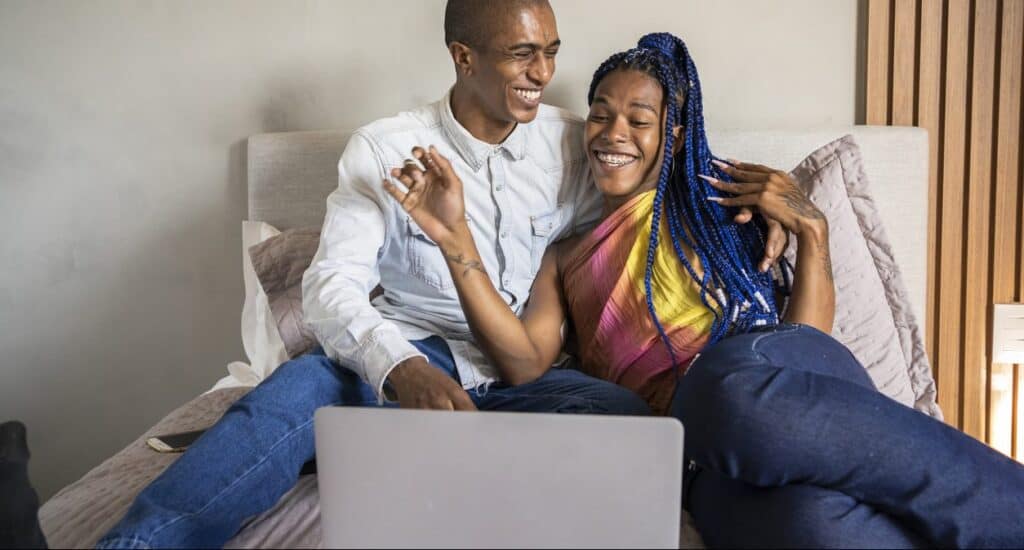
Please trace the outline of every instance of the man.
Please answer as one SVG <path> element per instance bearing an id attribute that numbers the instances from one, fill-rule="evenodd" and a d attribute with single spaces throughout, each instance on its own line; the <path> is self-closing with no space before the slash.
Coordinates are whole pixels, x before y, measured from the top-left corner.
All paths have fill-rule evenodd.
<path id="1" fill-rule="evenodd" d="M 597 202 L 587 180 L 581 120 L 539 101 L 553 74 L 559 42 L 554 15 L 546 0 L 507 0 L 500 2 L 449 0 L 445 15 L 445 38 L 456 69 L 456 84 L 441 102 L 369 124 L 354 133 L 339 163 L 339 188 L 329 197 L 320 247 L 303 283 L 305 316 L 323 348 L 289 362 L 232 407 L 192 448 L 139 495 L 123 520 L 99 543 L 99 547 L 223 546 L 245 519 L 268 509 L 296 482 L 302 464 L 314 456 L 312 417 L 317 407 L 335 405 L 385 405 L 434 409 L 644 414 L 649 411 L 641 399 L 627 390 L 568 369 L 555 369 L 537 380 L 516 387 L 502 382 L 473 342 L 441 251 L 382 190 L 384 178 L 400 176 L 415 144 L 433 144 L 449 158 L 465 183 L 469 224 L 481 247 L 482 264 L 513 311 L 521 311 L 547 245 L 597 217 Z M 366 296 L 379 281 L 386 291 L 371 304 Z"/>

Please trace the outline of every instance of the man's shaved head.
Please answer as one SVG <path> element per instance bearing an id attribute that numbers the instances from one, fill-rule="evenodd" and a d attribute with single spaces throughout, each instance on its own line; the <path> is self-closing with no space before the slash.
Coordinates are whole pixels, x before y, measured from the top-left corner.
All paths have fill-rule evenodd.
<path id="1" fill-rule="evenodd" d="M 446 47 L 454 42 L 460 42 L 475 49 L 487 46 L 490 38 L 498 33 L 499 27 L 522 9 L 543 6 L 550 8 L 548 0 L 447 0 L 444 22 L 445 41 Z"/>

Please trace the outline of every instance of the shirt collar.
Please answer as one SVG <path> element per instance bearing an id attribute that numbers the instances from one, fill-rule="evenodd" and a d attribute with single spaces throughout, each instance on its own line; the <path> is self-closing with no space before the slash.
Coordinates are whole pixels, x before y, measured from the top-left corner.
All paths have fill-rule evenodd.
<path id="1" fill-rule="evenodd" d="M 478 139 L 471 135 L 455 118 L 451 108 L 451 89 L 442 100 L 440 117 L 442 126 L 445 132 L 459 154 L 468 165 L 476 172 L 486 163 L 489 156 L 496 150 L 504 150 L 516 160 L 521 160 L 525 157 L 527 128 L 525 124 L 517 124 L 513 131 L 501 144 L 495 145 L 489 144 Z"/>

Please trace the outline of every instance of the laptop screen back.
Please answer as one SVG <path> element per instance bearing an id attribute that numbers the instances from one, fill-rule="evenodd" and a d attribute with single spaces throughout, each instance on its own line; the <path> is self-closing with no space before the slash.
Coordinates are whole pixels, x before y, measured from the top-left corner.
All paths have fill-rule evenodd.
<path id="1" fill-rule="evenodd" d="M 481 412 L 451 412 L 362 408 L 323 408 L 316 412 L 315 427 L 324 547 L 678 547 L 679 531 L 683 432 L 681 423 L 669 418 Z"/>

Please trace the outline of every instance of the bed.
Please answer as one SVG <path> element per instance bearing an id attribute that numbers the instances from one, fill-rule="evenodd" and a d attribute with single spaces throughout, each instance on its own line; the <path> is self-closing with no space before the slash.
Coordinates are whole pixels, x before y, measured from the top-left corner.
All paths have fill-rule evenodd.
<path id="1" fill-rule="evenodd" d="M 928 139 L 924 131 L 916 128 L 857 126 L 808 130 L 768 131 L 729 131 L 713 133 L 708 138 L 717 153 L 789 169 L 819 146 L 851 133 L 861 148 L 876 208 L 889 236 L 908 304 L 904 324 L 919 332 L 914 319 L 922 319 L 927 281 Z M 147 436 L 209 427 L 233 401 L 246 393 L 253 379 L 240 375 L 237 368 L 216 387 L 176 409 L 132 443 L 50 498 L 40 509 L 40 520 L 51 547 L 91 547 L 124 513 L 134 496 L 177 457 L 150 451 L 144 443 Z M 343 130 L 262 134 L 248 140 L 248 219 L 265 222 L 279 229 L 318 226 L 322 222 L 327 194 L 336 186 L 336 163 L 348 137 Z M 250 519 L 228 544 L 229 548 L 319 547 L 321 543 L 318 494 L 315 475 L 307 475 L 269 511 Z M 699 536 L 684 511 L 680 546 L 702 548 Z M 919 375 L 929 377 L 918 386 L 935 388 L 925 362 Z M 927 413 L 938 416 L 937 408 Z"/>

